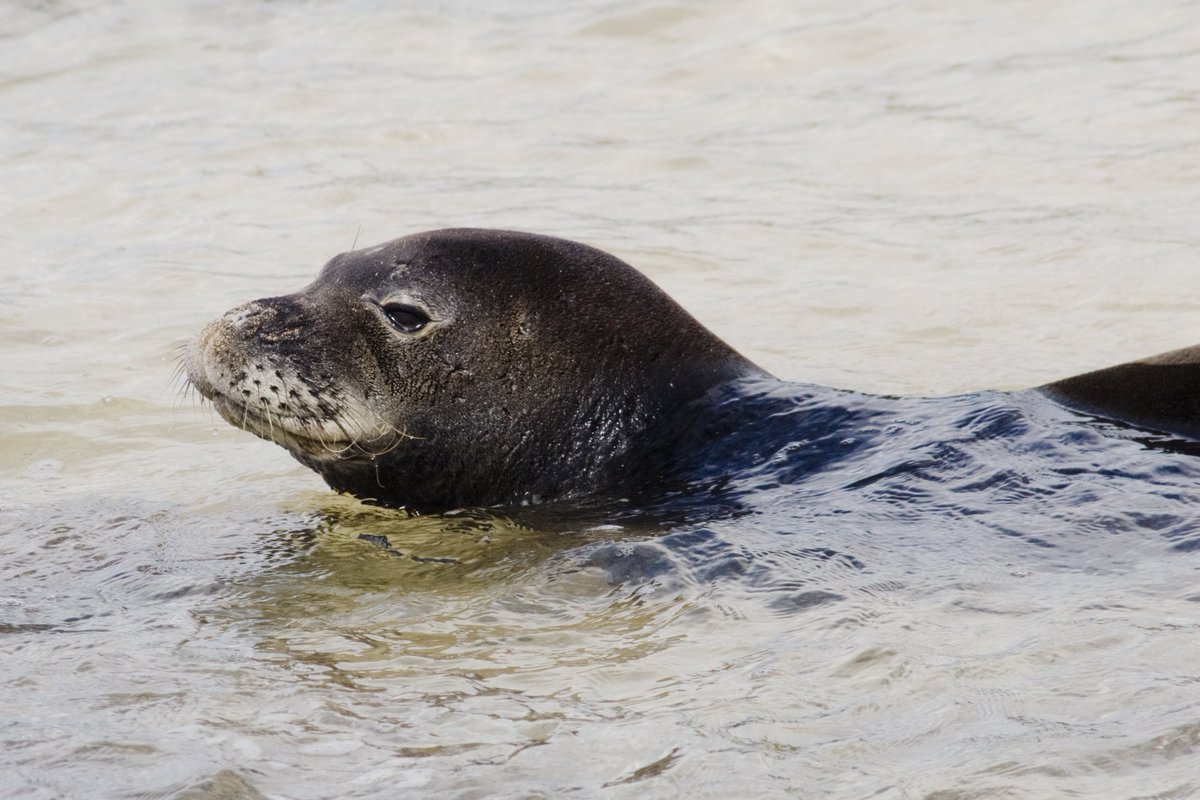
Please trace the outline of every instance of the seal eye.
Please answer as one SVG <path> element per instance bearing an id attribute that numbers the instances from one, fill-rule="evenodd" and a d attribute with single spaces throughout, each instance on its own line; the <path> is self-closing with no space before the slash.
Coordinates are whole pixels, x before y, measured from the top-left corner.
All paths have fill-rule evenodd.
<path id="1" fill-rule="evenodd" d="M 418 332 L 428 324 L 430 319 L 421 309 L 408 305 L 396 303 L 388 303 L 380 307 L 389 321 L 398 331 L 410 334 Z"/>

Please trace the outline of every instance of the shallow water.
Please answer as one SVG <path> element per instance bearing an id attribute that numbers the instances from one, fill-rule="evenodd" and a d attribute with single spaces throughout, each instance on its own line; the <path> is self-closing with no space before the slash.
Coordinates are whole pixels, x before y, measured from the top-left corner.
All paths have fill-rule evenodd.
<path id="1" fill-rule="evenodd" d="M 1189 797 L 1200 793 L 1195 764 L 1200 741 L 1193 457 L 1162 452 L 1085 516 L 997 491 L 990 517 L 1019 522 L 1026 537 L 988 533 L 882 485 L 854 492 L 832 478 L 820 503 L 799 504 L 794 486 L 759 487 L 763 514 L 649 525 L 625 517 L 577 522 L 496 514 L 408 518 L 332 495 L 286 455 L 175 395 L 176 350 L 210 318 L 241 301 L 300 288 L 333 253 L 425 228 L 458 225 L 519 228 L 589 241 L 638 265 L 737 348 L 782 377 L 874 393 L 931 394 L 1024 386 L 1198 341 L 1194 279 L 1200 231 L 1200 9 L 1193 3 L 594 3 L 214 3 L 12 2 L 0 9 L 0 540 L 0 795 L 25 798 L 216 796 L 214 781 L 271 797 Z M 1070 456 L 1103 471 L 1114 453 L 1083 438 Z"/>

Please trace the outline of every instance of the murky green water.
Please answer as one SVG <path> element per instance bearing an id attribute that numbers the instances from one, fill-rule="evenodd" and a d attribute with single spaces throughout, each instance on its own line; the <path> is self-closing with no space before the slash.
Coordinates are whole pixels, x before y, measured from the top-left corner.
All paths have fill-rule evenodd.
<path id="1" fill-rule="evenodd" d="M 246 299 L 298 289 L 333 253 L 425 228 L 461 225 L 527 229 L 590 242 L 635 263 L 738 348 L 782 377 L 899 395 L 1021 386 L 1200 341 L 1197 253 L 1200 242 L 1200 8 L 1191 2 L 833 3 L 343 3 L 11 2 L 0 8 L 0 703 L 0 796 L 26 798 L 219 796 L 216 787 L 273 798 L 514 797 L 1188 797 L 1200 794 L 1200 609 L 1196 555 L 1117 535 L 1079 541 L 1061 563 L 1036 559 L 1019 542 L 949 540 L 943 549 L 864 536 L 855 546 L 867 572 L 832 559 L 788 564 L 796 583 L 840 591 L 844 602 L 770 603 L 743 581 L 612 572 L 595 555 L 608 545 L 634 553 L 647 532 L 585 525 L 572 529 L 487 514 L 408 519 L 337 497 L 284 454 L 177 396 L 176 351 L 209 318 Z M 773 533 L 735 519 L 717 523 L 720 535 L 769 560 Z"/>

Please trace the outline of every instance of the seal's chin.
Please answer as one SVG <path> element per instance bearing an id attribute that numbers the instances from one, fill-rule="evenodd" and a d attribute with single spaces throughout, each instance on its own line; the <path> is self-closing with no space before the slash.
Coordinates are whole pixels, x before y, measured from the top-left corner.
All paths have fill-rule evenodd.
<path id="1" fill-rule="evenodd" d="M 345 426 L 335 421 L 318 421 L 257 409 L 224 395 L 216 394 L 207 397 L 221 416 L 231 424 L 281 446 L 293 453 L 310 461 L 341 461 L 366 457 L 382 450 L 391 449 L 389 443 L 364 437 L 352 438 Z"/>

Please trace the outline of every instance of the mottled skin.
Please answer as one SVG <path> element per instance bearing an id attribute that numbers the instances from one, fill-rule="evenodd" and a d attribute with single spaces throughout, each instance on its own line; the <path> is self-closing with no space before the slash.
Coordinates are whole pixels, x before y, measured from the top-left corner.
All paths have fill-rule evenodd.
<path id="1" fill-rule="evenodd" d="M 189 380 L 233 424 L 281 444 L 336 489 L 367 499 L 426 511 L 468 506 L 512 505 L 606 491 L 633 494 L 666 479 L 689 439 L 691 420 L 710 415 L 714 390 L 745 380 L 771 381 L 771 376 L 724 344 L 631 266 L 594 248 L 550 237 L 503 231 L 460 229 L 417 234 L 333 258 L 314 283 L 294 294 L 258 300 L 234 309 L 204 328 L 186 356 Z M 1059 381 L 1040 388 L 1057 402 L 1089 413 L 1188 436 L 1200 435 L 1200 347 Z"/>

